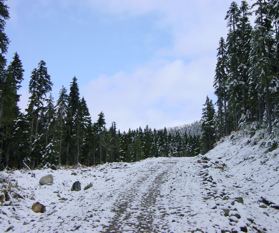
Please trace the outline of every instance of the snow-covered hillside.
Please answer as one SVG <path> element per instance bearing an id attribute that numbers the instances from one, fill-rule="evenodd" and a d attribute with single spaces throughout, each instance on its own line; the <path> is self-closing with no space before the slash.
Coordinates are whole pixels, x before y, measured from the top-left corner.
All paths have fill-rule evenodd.
<path id="1" fill-rule="evenodd" d="M 199 121 L 197 121 L 191 124 L 181 125 L 183 126 L 172 127 L 167 129 L 169 133 L 174 134 L 178 132 L 179 133 L 182 135 L 186 134 L 185 133 L 191 136 L 200 136 L 202 131 L 201 128 L 201 122 Z"/>
<path id="2" fill-rule="evenodd" d="M 266 136 L 262 130 L 252 135 L 243 131 L 228 136 L 206 155 L 193 158 L 154 158 L 131 164 L 121 163 L 106 164 L 92 168 L 81 168 L 73 169 L 0 172 L 0 232 L 18 232 L 155 232 L 172 232 L 176 233 L 189 232 L 272 232 L 277 233 L 279 228 L 279 158 L 278 139 Z M 54 178 L 54 184 L 41 186 L 38 181 L 43 175 L 52 174 Z M 45 205 L 47 210 L 43 213 L 34 213 L 31 208 L 32 204 L 37 201 Z M 81 181 L 81 191 L 71 191 L 72 184 L 76 181 Z M 91 182 L 93 186 L 85 190 L 83 188 Z"/>

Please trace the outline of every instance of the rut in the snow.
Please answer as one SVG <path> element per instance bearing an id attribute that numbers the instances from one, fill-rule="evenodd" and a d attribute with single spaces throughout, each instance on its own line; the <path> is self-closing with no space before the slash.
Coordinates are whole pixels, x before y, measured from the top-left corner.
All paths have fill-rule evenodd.
<path id="1" fill-rule="evenodd" d="M 154 216 L 160 212 L 161 216 L 165 214 L 164 207 L 156 205 L 156 201 L 160 194 L 160 187 L 162 183 L 163 183 L 169 169 L 172 164 L 166 162 L 165 169 L 160 171 L 156 174 L 156 168 L 152 169 L 143 176 L 139 178 L 135 184 L 131 188 L 126 190 L 120 195 L 118 200 L 113 211 L 116 214 L 110 223 L 110 225 L 105 227 L 104 233 L 132 232 L 162 232 L 162 230 L 166 230 L 168 226 L 160 225 L 156 225 L 154 222 Z M 148 185 L 147 191 L 139 197 L 140 189 Z M 150 184 L 149 179 L 153 179 Z"/>

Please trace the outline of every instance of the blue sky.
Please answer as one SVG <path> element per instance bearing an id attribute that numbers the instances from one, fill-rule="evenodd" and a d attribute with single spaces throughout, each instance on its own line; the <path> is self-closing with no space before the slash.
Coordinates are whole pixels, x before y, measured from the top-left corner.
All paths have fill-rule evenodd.
<path id="1" fill-rule="evenodd" d="M 177 0 L 168 1 L 164 0 L 48 0 L 9 0 L 11 18 L 7 25 L 7 33 L 11 41 L 9 48 L 8 59 L 12 57 L 13 53 L 17 51 L 22 59 L 25 71 L 25 80 L 22 92 L 21 107 L 25 106 L 28 100 L 27 84 L 32 70 L 41 59 L 45 60 L 54 83 L 54 97 L 63 84 L 69 89 L 69 84 L 74 76 L 78 78 L 81 95 L 85 97 L 94 121 L 99 111 L 104 111 L 108 125 L 114 120 L 121 130 L 147 125 L 158 128 L 174 126 L 192 122 L 200 119 L 202 105 L 205 100 L 206 95 L 213 96 L 212 82 L 214 75 L 216 51 L 220 37 L 226 34 L 226 24 L 224 17 L 231 1 L 211 0 L 197 0 L 193 1 Z"/>

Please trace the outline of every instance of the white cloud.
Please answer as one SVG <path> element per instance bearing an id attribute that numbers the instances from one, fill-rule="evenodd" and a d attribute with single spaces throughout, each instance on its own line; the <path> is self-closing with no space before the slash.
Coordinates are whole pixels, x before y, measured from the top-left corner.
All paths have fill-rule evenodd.
<path id="1" fill-rule="evenodd" d="M 169 32 L 173 39 L 172 47 L 166 51 L 162 47 L 162 49 L 166 55 L 181 56 L 188 56 L 199 55 L 210 52 L 215 51 L 219 38 L 224 35 L 226 31 L 225 28 L 226 24 L 223 20 L 231 1 L 201 0 L 190 1 L 180 0 L 174 0 L 170 1 L 162 0 L 93 0 L 87 0 L 86 2 L 95 9 L 98 9 L 106 13 L 125 18 L 147 14 L 156 14 L 158 17 L 158 26 L 163 28 Z"/>
<path id="2" fill-rule="evenodd" d="M 181 60 L 177 60 L 156 64 L 148 64 L 130 73 L 121 72 L 112 76 L 101 76 L 97 79 L 91 81 L 86 87 L 82 87 L 82 93 L 84 93 L 90 109 L 95 116 L 101 111 L 105 112 L 108 124 L 112 121 L 116 121 L 120 129 L 135 128 L 139 126 L 143 127 L 147 124 L 152 127 L 159 128 L 166 126 L 173 126 L 191 122 L 200 118 L 201 107 L 205 100 L 205 96 L 212 91 L 211 69 L 213 61 L 209 58 L 205 58 L 188 64 Z"/>
<path id="3" fill-rule="evenodd" d="M 130 73 L 123 72 L 110 76 L 100 76 L 97 80 L 93 80 L 86 89 L 86 98 L 94 114 L 104 110 L 109 123 L 112 120 L 116 121 L 121 129 L 134 128 L 139 126 L 143 127 L 147 124 L 153 127 L 160 128 L 166 126 L 173 126 L 200 119 L 202 106 L 206 95 L 213 93 L 212 83 L 215 65 L 215 56 L 219 38 L 225 34 L 225 26 L 224 17 L 230 1 L 198 0 L 193 1 L 177 0 L 168 1 L 160 0 L 87 0 L 91 7 L 99 9 L 108 14 L 112 14 L 118 17 L 126 18 L 149 14 L 154 14 L 158 15 L 156 25 L 169 32 L 172 38 L 172 44 L 170 48 L 161 48 L 156 55 L 158 59 L 170 58 L 168 62 L 149 63 Z"/>

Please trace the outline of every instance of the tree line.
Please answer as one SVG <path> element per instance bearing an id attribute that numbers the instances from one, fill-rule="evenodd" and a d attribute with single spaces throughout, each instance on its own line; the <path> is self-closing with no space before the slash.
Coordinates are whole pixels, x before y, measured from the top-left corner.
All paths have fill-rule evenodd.
<path id="1" fill-rule="evenodd" d="M 96 122 L 92 122 L 86 101 L 80 95 L 77 78 L 75 76 L 70 85 L 69 94 L 65 87 L 61 88 L 58 99 L 54 101 L 51 93 L 53 85 L 45 61 L 40 61 L 37 67 L 32 71 L 29 83 L 29 98 L 28 105 L 25 111 L 21 111 L 18 105 L 20 98 L 18 92 L 24 77 L 23 65 L 19 55 L 15 54 L 10 64 L 6 67 L 5 55 L 8 47 L 8 39 L 5 33 L 5 22 L 9 17 L 9 12 L 4 0 L 0 0 L 0 76 L 0 92 L 1 96 L 0 107 L 0 168 L 15 168 L 19 169 L 23 167 L 33 168 L 58 165 L 74 165 L 83 164 L 88 166 L 108 162 L 116 162 L 121 161 L 130 162 L 156 156 L 192 156 L 199 153 L 199 136 L 177 133 L 170 133 L 167 129 L 157 130 L 151 130 L 148 126 L 144 129 L 140 128 L 126 132 L 120 132 L 114 123 L 107 129 L 104 114 L 100 113 Z"/>
<path id="2" fill-rule="evenodd" d="M 255 123 L 259 127 L 267 127 L 270 134 L 275 126 L 279 126 L 279 0 L 256 0 L 250 7 L 246 1 L 242 1 L 239 6 L 236 2 L 232 2 L 226 15 L 225 19 L 227 22 L 228 31 L 227 36 L 220 39 L 217 55 L 217 61 L 215 73 L 214 87 L 217 98 L 217 109 L 216 114 L 212 101 L 207 98 L 203 111 L 202 122 L 202 151 L 206 152 L 211 149 L 216 141 L 247 124 Z M 252 14 L 255 19 L 253 26 L 250 22 Z"/>

